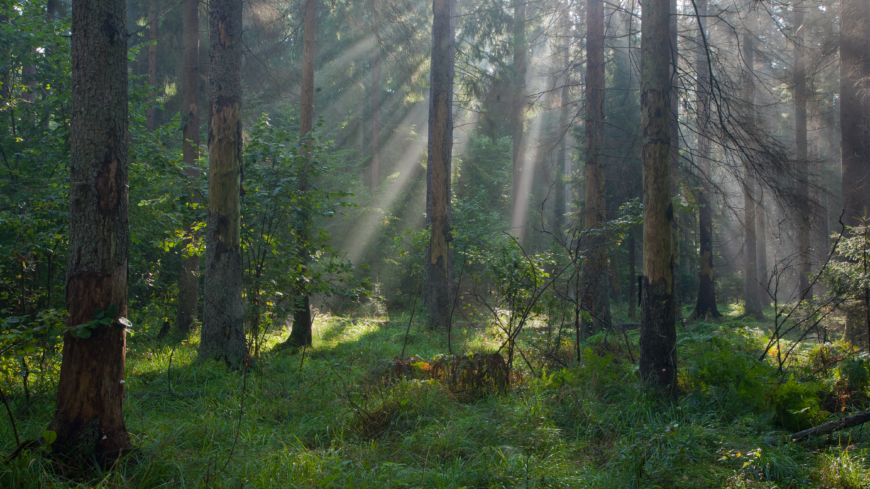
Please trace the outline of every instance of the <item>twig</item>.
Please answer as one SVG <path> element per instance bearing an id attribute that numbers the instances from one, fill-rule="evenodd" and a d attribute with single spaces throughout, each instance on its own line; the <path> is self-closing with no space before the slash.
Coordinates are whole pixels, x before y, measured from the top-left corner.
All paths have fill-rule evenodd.
<path id="1" fill-rule="evenodd" d="M 221 471 L 222 473 L 231 461 L 236 445 L 240 435 L 240 428 L 243 416 L 244 398 L 246 390 L 246 381 L 248 368 L 249 358 L 246 358 L 244 363 L 243 382 L 240 403 L 239 417 L 236 432 L 231 450 L 226 462 Z"/>
<path id="2" fill-rule="evenodd" d="M 171 377 L 171 369 L 172 361 L 174 353 L 174 347 L 171 351 L 169 359 L 167 372 L 168 386 L 168 391 L 170 395 L 172 394 Z"/>
<path id="3" fill-rule="evenodd" d="M 417 294 L 414 295 L 414 300 L 411 313 L 408 324 L 406 329 L 406 333 L 404 338 L 402 351 L 401 353 L 400 358 L 404 358 L 405 351 L 410 330 L 411 325 L 413 320 L 416 308 L 417 298 Z M 416 285 L 414 289 L 416 291 Z"/>

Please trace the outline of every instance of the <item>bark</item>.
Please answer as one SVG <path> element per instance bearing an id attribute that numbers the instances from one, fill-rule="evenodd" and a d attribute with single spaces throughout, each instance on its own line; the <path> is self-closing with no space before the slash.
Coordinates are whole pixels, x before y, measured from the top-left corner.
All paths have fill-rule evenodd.
<path id="1" fill-rule="evenodd" d="M 767 240 L 766 219 L 763 195 L 760 195 L 756 207 L 756 235 L 758 291 L 760 304 L 764 307 L 771 305 L 770 295 L 768 292 L 768 278 L 767 253 Z"/>
<path id="2" fill-rule="evenodd" d="M 643 21 L 641 56 L 641 87 L 643 186 L 643 269 L 641 299 L 640 373 L 642 381 L 666 397 L 675 398 L 677 385 L 675 312 L 673 270 L 673 254 L 671 225 L 673 214 L 670 190 L 670 103 L 669 28 L 670 0 L 642 0 Z"/>
<path id="3" fill-rule="evenodd" d="M 813 437 L 817 437 L 856 426 L 866 423 L 870 420 L 870 412 L 865 412 L 859 414 L 828 422 L 818 426 L 802 431 L 787 436 L 787 439 L 796 442 L 805 440 Z"/>
<path id="4" fill-rule="evenodd" d="M 55 413 L 48 429 L 58 434 L 52 452 L 80 464 L 88 464 L 93 457 L 105 462 L 115 459 L 131 447 L 123 417 L 123 403 L 125 352 L 125 328 L 117 319 L 127 316 L 127 271 L 129 246 L 128 195 L 128 165 L 126 8 L 123 0 L 74 0 L 72 7 L 72 68 L 70 225 L 66 280 L 67 326 L 74 327 L 93 320 L 97 309 L 117 308 L 117 317 L 111 326 L 96 326 L 89 338 L 79 338 L 69 332 L 65 334 Z"/>
<path id="5" fill-rule="evenodd" d="M 802 8 L 796 8 L 794 12 L 795 43 L 794 52 L 795 65 L 794 72 L 795 151 L 796 169 L 795 185 L 797 218 L 797 242 L 799 257 L 798 263 L 799 269 L 799 290 L 801 294 L 809 289 L 809 275 L 811 271 L 810 240 L 810 211 L 808 186 L 809 180 L 808 163 L 807 112 L 807 98 L 806 75 L 803 41 L 804 14 Z"/>
<path id="6" fill-rule="evenodd" d="M 671 0 L 670 6 L 671 12 L 669 20 L 671 85 L 670 94 L 670 112 L 671 178 L 671 194 L 674 198 L 679 195 L 681 177 L 679 169 L 679 91 L 676 85 L 679 55 L 678 48 L 678 19 L 677 0 Z M 673 247 L 674 265 L 673 271 L 675 308 L 678 319 L 682 317 L 682 295 L 680 257 L 680 234 L 679 213 L 675 213 L 672 222 L 672 235 L 671 242 Z"/>
<path id="7" fill-rule="evenodd" d="M 242 129 L 241 112 L 242 96 L 240 72 L 242 45 L 242 2 L 238 0 L 212 0 L 209 5 L 209 37 L 210 49 L 209 88 L 209 201 L 206 228 L 206 249 L 204 289 L 203 322 L 199 352 L 199 359 L 213 358 L 223 360 L 233 368 L 240 368 L 246 357 L 242 287 L 243 268 L 240 245 L 240 208 L 242 165 Z"/>
<path id="8" fill-rule="evenodd" d="M 510 127 L 512 140 L 512 198 L 511 203 L 513 207 L 512 224 L 512 231 L 522 242 L 525 237 L 527 196 L 523 195 L 522 184 L 525 159 L 524 118 L 526 100 L 525 91 L 527 64 L 526 17 L 526 0 L 512 0 L 514 12 L 512 37 L 513 59 L 513 86 Z"/>
<path id="9" fill-rule="evenodd" d="M 842 190 L 845 209 L 844 223 L 853 227 L 860 224 L 860 218 L 870 210 L 870 97 L 866 92 L 866 80 L 870 75 L 870 49 L 868 45 L 870 18 L 870 3 L 865 0 L 841 0 L 840 79 L 840 115 L 842 167 Z"/>
<path id="10" fill-rule="evenodd" d="M 371 54 L 372 84 L 371 106 L 372 114 L 371 124 L 372 138 L 372 143 L 371 151 L 372 155 L 371 170 L 371 180 L 370 184 L 374 197 L 374 204 L 378 205 L 378 197 L 374 194 L 379 184 L 379 100 L 380 71 L 379 60 L 379 47 L 377 19 L 377 14 L 374 3 L 372 1 L 373 15 L 376 17 L 373 24 L 375 36 L 375 46 Z"/>
<path id="11" fill-rule="evenodd" d="M 633 230 L 630 230 L 628 238 L 628 260 L 629 278 L 628 282 L 629 287 L 628 308 L 628 317 L 633 321 L 636 316 L 637 292 L 636 265 L 636 244 Z"/>
<path id="12" fill-rule="evenodd" d="M 709 176 L 711 172 L 711 165 L 709 157 L 711 143 L 709 138 L 710 124 L 710 69 L 706 46 L 707 0 L 695 0 L 699 25 L 696 42 L 697 47 L 696 58 L 697 80 L 697 104 L 698 158 L 700 169 L 704 176 Z M 703 185 L 698 195 L 699 214 L 699 285 L 696 304 L 693 317 L 697 318 L 720 317 L 716 302 L 713 260 L 713 226 L 710 191 L 707 185 Z"/>
<path id="13" fill-rule="evenodd" d="M 759 319 L 762 319 L 761 301 L 758 293 L 759 287 L 756 230 L 756 187 L 754 171 L 748 160 L 744 165 L 744 180 L 743 184 L 744 204 L 744 280 L 744 291 L 745 313 Z M 748 30 L 743 34 L 742 44 L 742 55 L 745 65 L 743 72 L 743 85 L 747 100 L 750 105 L 748 117 L 750 126 L 756 125 L 757 119 L 754 113 L 755 91 L 753 76 L 754 66 L 754 40 L 753 33 Z"/>
<path id="14" fill-rule="evenodd" d="M 182 48 L 183 80 L 182 109 L 184 116 L 183 139 L 183 158 L 185 165 L 184 171 L 191 182 L 195 182 L 201 174 L 197 166 L 198 152 L 200 142 L 199 133 L 199 6 L 198 0 L 185 0 L 182 6 L 183 25 Z M 179 285 L 178 304 L 176 320 L 176 329 L 180 334 L 188 335 L 198 312 L 198 300 L 200 260 L 198 254 L 187 258 L 182 257 L 182 267 Z M 198 203 L 198 193 L 192 184 L 188 190 L 189 202 Z M 188 224 L 187 233 L 193 232 Z M 190 243 L 186 239 L 185 246 Z"/>
<path id="15" fill-rule="evenodd" d="M 453 273 L 452 255 L 449 244 L 451 240 L 450 180 L 453 140 L 453 118 L 454 38 L 455 27 L 454 22 L 455 0 L 433 0 L 433 37 L 431 59 L 427 177 L 426 222 L 429 233 L 429 244 L 426 251 L 424 303 L 428 309 L 428 325 L 430 329 L 446 328 L 450 322 Z"/>
<path id="16" fill-rule="evenodd" d="M 152 95 L 156 94 L 157 90 L 157 48 L 156 43 L 158 36 L 158 25 L 157 0 L 149 0 L 149 40 L 152 44 L 149 46 L 148 57 L 148 63 L 149 85 L 152 91 Z M 154 107 L 156 101 L 151 100 L 146 111 L 146 127 L 149 131 L 153 131 L 156 126 L 156 111 Z"/>
<path id="17" fill-rule="evenodd" d="M 559 128 L 561 139 L 557 153 L 555 198 L 554 213 L 554 233 L 557 237 L 561 237 L 567 208 L 565 177 L 567 170 L 567 160 L 568 155 L 567 148 L 569 127 L 568 126 L 569 92 L 570 44 L 568 40 L 571 26 L 567 6 L 562 12 L 563 31 L 562 58 L 562 68 L 564 72 L 560 97 Z"/>
<path id="18" fill-rule="evenodd" d="M 606 244 L 607 240 L 599 230 L 606 220 L 605 169 L 605 157 L 603 153 L 605 140 L 604 113 L 605 91 L 604 42 L 604 25 L 603 2 L 599 0 L 587 0 L 587 50 L 585 130 L 586 134 L 585 197 L 585 230 L 590 232 L 587 247 L 589 251 L 584 267 L 584 276 L 582 298 L 584 307 L 592 313 L 593 320 L 583 320 L 581 336 L 585 338 L 597 330 L 609 326 L 610 322 Z"/>
<path id="19" fill-rule="evenodd" d="M 285 343 L 288 346 L 310 346 L 312 342 L 312 322 L 310 298 L 305 285 L 308 274 L 312 222 L 310 214 L 306 206 L 302 205 L 297 215 L 296 229 L 297 255 L 301 265 L 299 281 L 295 291 L 294 318 L 290 336 Z M 304 18 L 300 131 L 300 137 L 307 138 L 313 127 L 314 95 L 314 70 L 316 30 L 316 0 L 306 0 Z M 309 184 L 306 165 L 302 172 L 298 191 L 302 195 L 309 191 Z M 309 160 L 313 156 L 309 153 Z"/>

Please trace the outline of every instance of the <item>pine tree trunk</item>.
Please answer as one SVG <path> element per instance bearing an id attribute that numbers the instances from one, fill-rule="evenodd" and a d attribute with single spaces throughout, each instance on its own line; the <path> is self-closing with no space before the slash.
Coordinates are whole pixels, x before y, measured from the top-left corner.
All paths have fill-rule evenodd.
<path id="1" fill-rule="evenodd" d="M 234 368 L 240 368 L 247 357 L 244 330 L 244 311 L 242 295 L 243 265 L 240 246 L 240 208 L 242 165 L 242 124 L 241 115 L 242 95 L 240 69 L 242 46 L 242 0 L 211 0 L 209 7 L 210 66 L 209 71 L 209 200 L 206 230 L 206 250 L 204 286 L 203 323 L 199 353 L 200 359 L 213 358 L 223 360 Z"/>
<path id="2" fill-rule="evenodd" d="M 583 320 L 581 336 L 585 338 L 594 332 L 610 325 L 610 316 L 606 244 L 607 240 L 598 230 L 606 222 L 605 165 L 604 147 L 605 141 L 604 123 L 605 83 L 604 46 L 604 25 L 603 2 L 599 0 L 587 0 L 587 52 L 585 129 L 586 133 L 585 196 L 585 227 L 587 232 L 592 231 L 586 245 L 589 252 L 584 267 L 584 279 L 582 296 L 584 307 L 593 314 L 593 321 Z"/>
<path id="3" fill-rule="evenodd" d="M 796 172 L 795 186 L 797 215 L 797 237 L 799 276 L 799 293 L 803 294 L 806 290 L 806 296 L 810 298 L 809 285 L 809 275 L 811 271 L 810 242 L 810 211 L 808 185 L 809 181 L 808 165 L 807 110 L 807 97 L 806 76 L 803 41 L 804 14 L 802 8 L 795 8 L 794 13 L 795 42 L 794 55 L 795 60 L 794 75 L 795 146 Z"/>
<path id="4" fill-rule="evenodd" d="M 563 228 L 567 207 L 566 190 L 565 183 L 568 136 L 570 130 L 568 126 L 569 92 L 570 46 L 569 39 L 571 24 L 567 6 L 561 12 L 563 27 L 563 42 L 560 48 L 562 52 L 562 67 L 564 74 L 562 81 L 563 85 L 561 89 L 559 118 L 558 129 L 561 137 L 557 154 L 557 160 L 555 165 L 556 171 L 554 217 L 554 234 L 558 237 L 562 236 Z"/>
<path id="5" fill-rule="evenodd" d="M 522 243 L 525 238 L 527 197 L 524 193 L 523 186 L 525 155 L 524 120 L 526 99 L 525 94 L 527 64 L 526 17 L 525 19 L 526 0 L 512 0 L 514 13 L 512 37 L 513 59 L 513 88 L 510 126 L 512 141 L 512 198 L 511 203 L 513 208 L 512 219 L 512 232 Z M 531 174 L 524 177 L 531 178 Z"/>
<path id="6" fill-rule="evenodd" d="M 744 275 L 744 291 L 745 313 L 759 319 L 762 318 L 761 302 L 758 293 L 759 287 L 756 230 L 756 205 L 757 197 L 754 170 L 747 161 L 744 165 L 744 180 L 743 184 L 744 204 Z M 755 90 L 753 77 L 754 67 L 754 34 L 748 30 L 743 33 L 742 48 L 742 57 L 745 64 L 743 71 L 743 83 L 746 99 L 750 105 L 748 116 L 750 125 L 755 125 L 757 121 L 755 110 Z"/>
<path id="7" fill-rule="evenodd" d="M 380 171 L 379 158 L 379 83 L 380 77 L 379 54 L 379 50 L 376 19 L 374 26 L 375 36 L 375 46 L 371 54 L 371 79 L 372 83 L 371 106 L 372 114 L 371 121 L 372 141 L 371 152 L 372 154 L 370 187 L 373 193 L 373 203 L 378 206 L 378 198 L 375 192 L 380 182 L 379 175 Z"/>
<path id="8" fill-rule="evenodd" d="M 452 253 L 450 249 L 451 233 L 450 184 L 453 138 L 453 116 L 452 112 L 454 68 L 454 27 L 455 0 L 433 0 L 433 37 L 431 59 L 427 177 L 426 222 L 429 233 L 429 244 L 426 251 L 424 303 L 428 309 L 428 324 L 430 329 L 447 327 L 450 321 L 453 274 Z"/>
<path id="9" fill-rule="evenodd" d="M 153 96 L 157 91 L 157 48 L 156 43 L 158 36 L 158 17 L 156 0 L 149 0 L 149 40 L 152 44 L 149 46 L 148 55 L 148 64 L 149 84 Z M 146 111 L 146 127 L 148 131 L 153 131 L 156 126 L 156 111 L 154 107 L 156 100 L 151 100 Z"/>
<path id="10" fill-rule="evenodd" d="M 74 0 L 72 7 L 72 68 L 70 226 L 66 281 L 67 325 L 72 327 L 92 322 L 98 309 L 117 309 L 112 325 L 99 325 L 89 330 L 90 338 L 78 337 L 69 332 L 65 334 L 55 413 L 48 429 L 58 434 L 51 450 L 77 465 L 88 464 L 95 457 L 103 462 L 115 459 L 131 446 L 123 418 L 125 351 L 125 326 L 117 319 L 127 317 L 127 275 L 129 244 L 128 198 L 128 142 L 126 5 L 123 0 Z"/>
<path id="11" fill-rule="evenodd" d="M 679 169 L 679 91 L 676 83 L 679 57 L 678 46 L 678 19 L 677 0 L 671 0 L 670 6 L 672 14 L 669 21 L 671 77 L 670 110 L 671 178 L 671 193 L 672 197 L 680 195 L 680 183 L 681 177 Z M 682 273 L 680 265 L 680 217 L 679 212 L 675 212 L 672 221 L 672 235 L 671 242 L 673 247 L 674 267 L 673 272 L 675 308 L 678 320 L 682 319 L 682 287 L 681 283 Z"/>
<path id="12" fill-rule="evenodd" d="M 709 157 L 711 143 L 709 138 L 710 122 L 710 69 L 706 43 L 706 18 L 708 7 L 707 0 L 696 0 L 695 5 L 699 28 L 696 41 L 697 98 L 698 159 L 703 178 L 708 178 L 712 172 Z M 720 317 L 716 302 L 713 260 L 713 227 L 710 191 L 707 185 L 703 185 L 698 195 L 699 245 L 699 283 L 697 299 L 693 317 L 697 318 Z"/>
<path id="13" fill-rule="evenodd" d="M 757 271 L 759 300 L 763 308 L 771 304 L 768 288 L 767 242 L 766 217 L 763 195 L 760 195 L 756 207 L 756 239 L 757 259 L 758 267 Z"/>
<path id="14" fill-rule="evenodd" d="M 297 215 L 296 232 L 297 248 L 296 252 L 301 265 L 301 276 L 295 292 L 294 318 L 290 336 L 285 344 L 289 346 L 310 346 L 312 342 L 312 322 L 310 298 L 305 286 L 305 279 L 308 274 L 311 234 L 311 215 L 306 206 L 302 205 Z M 306 138 L 313 128 L 314 98 L 314 70 L 316 30 L 316 0 L 306 0 L 304 19 L 301 103 L 300 136 Z M 299 185 L 299 193 L 303 195 L 310 190 L 306 166 L 302 173 Z"/>
<path id="15" fill-rule="evenodd" d="M 633 229 L 628 232 L 628 266 L 629 274 L 628 287 L 629 291 L 628 304 L 628 318 L 633 322 L 636 316 L 637 292 L 636 255 L 636 243 L 634 235 L 635 233 Z"/>
<path id="16" fill-rule="evenodd" d="M 192 183 L 201 176 L 197 164 L 200 139 L 199 132 L 199 0 L 185 0 L 182 6 L 183 26 L 182 49 L 183 77 L 182 110 L 184 115 L 183 142 L 183 158 L 185 165 L 185 173 Z M 189 332 L 198 312 L 198 300 L 200 260 L 198 254 L 188 257 L 182 257 L 182 267 L 179 285 L 178 304 L 176 320 L 176 331 L 186 336 Z M 192 185 L 188 191 L 190 203 L 199 203 L 198 193 Z M 187 233 L 193 232 L 188 224 Z M 190 243 L 186 239 L 185 246 Z"/>
<path id="17" fill-rule="evenodd" d="M 842 7 L 840 37 L 840 113 L 842 168 L 842 189 L 844 205 L 846 210 L 844 221 L 847 226 L 856 226 L 860 224 L 860 218 L 870 212 L 870 139 L 870 95 L 867 91 L 869 84 L 866 79 L 870 76 L 870 48 L 868 48 L 870 33 L 870 3 L 865 0 L 841 0 Z"/>
<path id="18" fill-rule="evenodd" d="M 676 356 L 675 304 L 674 299 L 672 230 L 673 208 L 670 191 L 671 178 L 670 171 L 670 45 L 669 30 L 670 0 L 642 0 L 643 23 L 641 55 L 641 85 L 643 185 L 644 218 L 643 223 L 643 271 L 641 297 L 640 373 L 642 381 L 666 397 L 675 398 L 677 385 Z"/>

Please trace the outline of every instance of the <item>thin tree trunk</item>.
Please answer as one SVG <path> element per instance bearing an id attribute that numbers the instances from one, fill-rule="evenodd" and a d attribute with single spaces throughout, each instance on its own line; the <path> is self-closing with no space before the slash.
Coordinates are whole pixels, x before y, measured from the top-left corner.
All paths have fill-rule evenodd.
<path id="1" fill-rule="evenodd" d="M 756 230 L 756 185 L 754 171 L 748 160 L 744 165 L 744 180 L 743 184 L 744 204 L 744 281 L 744 291 L 745 313 L 759 319 L 762 317 L 761 303 L 758 292 L 759 288 Z M 748 19 L 749 30 L 743 32 L 742 49 L 741 54 L 745 64 L 743 71 L 743 84 L 747 102 L 750 106 L 747 116 L 750 120 L 749 125 L 757 124 L 757 118 L 755 112 L 755 89 L 753 77 L 755 48 L 754 43 L 754 35 L 751 31 L 751 23 Z M 755 15 L 750 12 L 749 16 Z"/>
<path id="2" fill-rule="evenodd" d="M 209 7 L 209 37 L 210 49 L 209 88 L 209 202 L 206 229 L 206 250 L 204 286 L 203 323 L 199 353 L 199 359 L 213 358 L 221 359 L 234 368 L 240 368 L 247 357 L 244 330 L 244 311 L 242 295 L 243 264 L 240 245 L 240 208 L 242 165 L 242 124 L 241 115 L 242 95 L 240 69 L 241 62 L 242 0 L 211 0 Z"/>
<path id="3" fill-rule="evenodd" d="M 370 185 L 373 193 L 375 206 L 378 204 L 378 198 L 374 193 L 380 183 L 379 176 L 380 171 L 379 158 L 379 83 L 380 78 L 379 55 L 379 45 L 376 7 L 373 0 L 372 4 L 374 20 L 373 26 L 375 35 L 375 46 L 371 54 L 371 77 L 372 85 L 371 104 L 372 116 L 371 121 L 372 141 L 371 151 L 372 155 L 371 170 L 371 180 Z"/>
<path id="4" fill-rule="evenodd" d="M 807 110 L 806 75 L 803 42 L 804 13 L 801 6 L 794 10 L 795 43 L 794 52 L 795 63 L 794 72 L 795 147 L 796 171 L 796 178 L 795 185 L 797 214 L 797 244 L 799 256 L 799 290 L 801 294 L 809 289 L 809 275 L 811 271 L 810 242 L 810 211 L 808 185 L 809 181 L 808 165 Z"/>
<path id="5" fill-rule="evenodd" d="M 149 0 L 149 40 L 152 44 L 149 46 L 148 55 L 148 66 L 149 84 L 153 96 L 157 91 L 157 49 L 156 42 L 158 38 L 158 25 L 157 0 Z M 148 131 L 153 131 L 156 126 L 156 112 L 154 106 L 156 100 L 150 100 L 146 113 L 146 127 Z"/>
<path id="6" fill-rule="evenodd" d="M 561 237 L 563 230 L 567 206 L 565 179 L 568 137 L 569 130 L 568 125 L 569 94 L 570 44 L 568 40 L 570 33 L 571 24 L 567 5 L 561 13 L 563 25 L 563 42 L 560 47 L 562 51 L 562 68 L 564 72 L 562 80 L 558 129 L 561 137 L 557 154 L 556 169 L 556 181 L 554 213 L 554 235 Z"/>
<path id="7" fill-rule="evenodd" d="M 677 0 L 671 0 L 671 14 L 669 19 L 671 84 L 670 95 L 670 118 L 671 172 L 671 195 L 677 197 L 680 193 L 680 185 L 681 177 L 679 169 L 679 91 L 676 83 L 679 57 L 678 46 L 678 19 Z M 672 221 L 672 235 L 671 242 L 673 247 L 674 267 L 673 271 L 675 308 L 678 320 L 682 319 L 682 287 L 681 283 L 682 273 L 680 265 L 680 217 L 679 212 L 675 212 Z"/>
<path id="8" fill-rule="evenodd" d="M 89 464 L 94 457 L 104 462 L 115 459 L 131 446 L 123 417 L 123 404 L 126 333 L 120 318 L 127 317 L 127 275 L 129 244 L 128 198 L 128 141 L 126 4 L 121 0 L 74 0 L 72 18 L 72 68 L 70 225 L 66 280 L 67 326 L 76 327 L 92 321 L 98 310 L 114 310 L 113 324 L 82 329 L 91 335 L 86 339 L 69 332 L 65 333 L 55 413 L 48 429 L 58 434 L 51 450 L 80 464 Z"/>
<path id="9" fill-rule="evenodd" d="M 677 385 L 675 312 L 673 270 L 672 224 L 673 210 L 670 189 L 670 99 L 669 28 L 670 0 L 642 0 L 642 10 L 641 85 L 643 185 L 643 262 L 640 352 L 639 366 L 642 382 L 647 383 L 666 397 L 675 398 Z"/>
<path id="10" fill-rule="evenodd" d="M 605 157 L 603 153 L 605 140 L 604 124 L 605 82 L 604 49 L 604 25 L 603 2 L 599 0 L 587 0 L 587 52 L 585 129 L 586 133 L 585 196 L 585 229 L 592 232 L 586 246 L 590 250 L 584 268 L 584 279 L 582 295 L 584 307 L 591 311 L 594 319 L 591 321 L 583 320 L 581 336 L 585 338 L 595 331 L 610 325 L 610 315 L 607 267 L 606 238 L 597 231 L 606 221 L 605 168 Z"/>
<path id="11" fill-rule="evenodd" d="M 426 251 L 424 303 L 428 309 L 428 324 L 430 329 L 446 328 L 450 322 L 453 273 L 452 253 L 449 244 L 452 239 L 451 230 L 450 184 L 453 138 L 453 116 L 452 112 L 454 68 L 454 25 L 455 0 L 433 0 L 433 37 L 431 59 L 427 177 L 426 223 L 429 231 L 429 244 Z"/>
<path id="12" fill-rule="evenodd" d="M 766 216 L 764 204 L 764 196 L 760 194 L 756 207 L 756 239 L 757 259 L 758 267 L 757 271 L 759 300 L 763 307 L 769 306 L 771 302 L 768 288 L 767 242 Z"/>
<path id="13" fill-rule="evenodd" d="M 628 287 L 629 291 L 628 304 L 628 317 L 633 322 L 636 316 L 637 292 L 636 256 L 636 250 L 635 233 L 633 229 L 628 232 L 628 266 L 629 274 Z"/>
<path id="14" fill-rule="evenodd" d="M 312 321 L 310 299 L 304 283 L 308 273 L 312 222 L 310 213 L 306 206 L 302 205 L 297 216 L 296 234 L 298 258 L 301 264 L 301 276 L 295 292 L 294 318 L 290 336 L 285 343 L 289 346 L 310 346 L 312 342 Z M 313 126 L 314 100 L 314 72 L 316 29 L 316 0 L 306 0 L 304 19 L 302 77 L 300 131 L 300 136 L 304 138 L 309 136 Z M 299 193 L 303 195 L 310 190 L 306 166 L 300 178 Z"/>
<path id="15" fill-rule="evenodd" d="M 183 26 L 182 49 L 183 79 L 182 110 L 184 115 L 183 146 L 184 172 L 192 183 L 201 176 L 197 163 L 200 139 L 199 134 L 199 6 L 198 0 L 185 0 L 182 6 Z M 185 336 L 189 334 L 198 311 L 199 270 L 200 264 L 199 256 L 195 254 L 189 257 L 182 257 L 182 267 L 179 285 L 178 304 L 176 322 L 176 330 Z M 190 202 L 199 203 L 198 192 L 191 185 L 188 191 Z M 187 233 L 193 233 L 191 228 L 188 224 Z M 185 246 L 189 245 L 189 241 L 185 240 Z"/>
<path id="16" fill-rule="evenodd" d="M 523 242 L 525 236 L 527 196 L 522 194 L 522 183 L 525 159 L 524 117 L 526 100 L 525 92 L 527 64 L 526 17 L 525 19 L 526 0 L 512 0 L 514 13 L 512 37 L 513 59 L 513 88 L 510 127 L 512 140 L 512 198 L 511 203 L 513 207 L 512 222 L 512 232 Z"/>

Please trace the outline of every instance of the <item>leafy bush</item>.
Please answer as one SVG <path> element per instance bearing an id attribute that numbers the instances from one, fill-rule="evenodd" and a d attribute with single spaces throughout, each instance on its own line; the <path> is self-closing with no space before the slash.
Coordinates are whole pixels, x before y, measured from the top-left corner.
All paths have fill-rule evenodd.
<path id="1" fill-rule="evenodd" d="M 771 402 L 775 421 L 784 428 L 791 431 L 799 431 L 811 427 L 824 419 L 828 413 L 822 411 L 820 395 L 826 390 L 823 385 L 814 382 L 800 383 L 795 380 L 794 376 L 790 376 L 789 380 L 772 391 Z"/>

